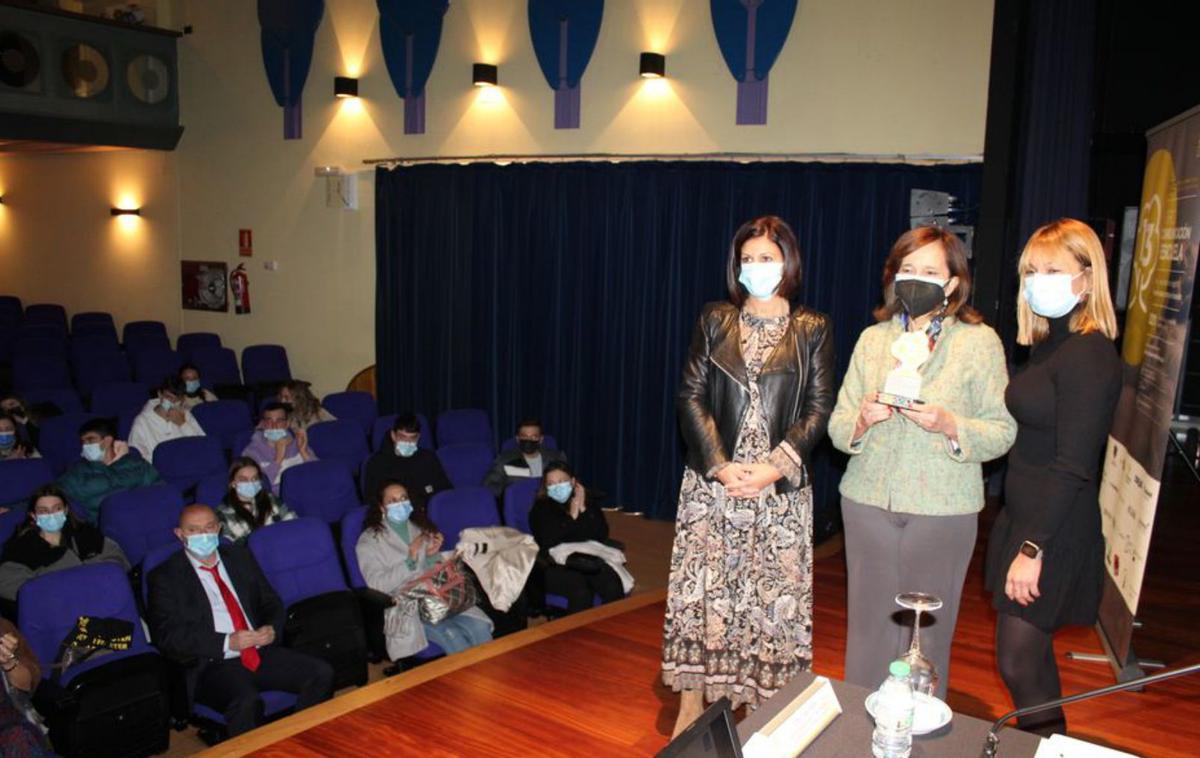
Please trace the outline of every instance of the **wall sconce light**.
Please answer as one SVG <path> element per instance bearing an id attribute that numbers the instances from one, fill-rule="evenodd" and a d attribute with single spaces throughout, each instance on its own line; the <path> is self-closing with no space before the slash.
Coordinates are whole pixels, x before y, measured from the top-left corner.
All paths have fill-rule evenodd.
<path id="1" fill-rule="evenodd" d="M 358 79 L 349 77 L 337 76 L 334 80 L 334 93 L 337 98 L 354 98 L 358 97 Z"/>
<path id="2" fill-rule="evenodd" d="M 478 87 L 483 87 L 496 86 L 498 83 L 498 68 L 495 64 L 477 63 L 473 63 L 472 76 L 473 84 Z"/>
<path id="3" fill-rule="evenodd" d="M 651 52 L 642 52 L 640 56 L 639 69 L 639 73 L 642 78 L 661 78 L 665 77 L 665 57 L 663 54 Z"/>
<path id="4" fill-rule="evenodd" d="M 109 210 L 113 217 L 126 216 L 141 216 L 141 208 L 121 208 L 113 207 Z"/>

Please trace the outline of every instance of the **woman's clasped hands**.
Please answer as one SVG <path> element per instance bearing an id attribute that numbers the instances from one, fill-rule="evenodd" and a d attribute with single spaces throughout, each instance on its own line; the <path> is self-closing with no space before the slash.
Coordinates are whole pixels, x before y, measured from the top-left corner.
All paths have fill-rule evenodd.
<path id="1" fill-rule="evenodd" d="M 730 463 L 722 467 L 716 474 L 716 478 L 724 485 L 727 496 L 738 498 L 749 498 L 758 496 L 761 492 L 783 476 L 781 472 L 773 465 L 766 463 Z"/>

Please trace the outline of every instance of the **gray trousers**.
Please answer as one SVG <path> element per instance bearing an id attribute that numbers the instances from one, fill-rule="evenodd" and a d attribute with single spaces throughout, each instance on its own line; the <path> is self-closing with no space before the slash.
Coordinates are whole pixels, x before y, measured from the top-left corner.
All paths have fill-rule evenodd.
<path id="1" fill-rule="evenodd" d="M 907 651 L 911 641 L 912 614 L 896 605 L 895 596 L 901 592 L 917 591 L 935 594 L 945 602 L 941 610 L 923 614 L 920 649 L 935 665 L 940 677 L 937 696 L 945 700 L 949 675 L 949 659 L 965 576 L 974 548 L 977 534 L 978 514 L 935 516 L 896 513 L 841 498 L 848 580 L 847 633 L 845 680 L 875 690 L 886 677 L 889 663 Z"/>

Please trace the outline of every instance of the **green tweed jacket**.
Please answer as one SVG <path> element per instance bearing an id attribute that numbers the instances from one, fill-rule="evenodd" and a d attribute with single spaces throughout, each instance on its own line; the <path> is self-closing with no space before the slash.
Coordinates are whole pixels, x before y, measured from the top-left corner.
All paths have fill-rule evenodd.
<path id="1" fill-rule="evenodd" d="M 989 326 L 946 319 L 937 347 L 921 369 L 923 380 L 921 400 L 941 406 L 955 416 L 958 430 L 957 451 L 941 433 L 928 432 L 898 413 L 868 429 L 860 440 L 851 440 L 864 394 L 883 389 L 887 373 L 897 364 L 889 349 L 903 329 L 898 317 L 866 328 L 859 338 L 827 429 L 834 445 L 851 456 L 840 486 L 841 495 L 853 501 L 897 512 L 926 515 L 955 515 L 979 512 L 985 503 L 981 463 L 1001 456 L 1013 445 L 1017 425 L 1005 406 L 1004 395 L 1008 380 L 1005 356 L 999 338 Z"/>

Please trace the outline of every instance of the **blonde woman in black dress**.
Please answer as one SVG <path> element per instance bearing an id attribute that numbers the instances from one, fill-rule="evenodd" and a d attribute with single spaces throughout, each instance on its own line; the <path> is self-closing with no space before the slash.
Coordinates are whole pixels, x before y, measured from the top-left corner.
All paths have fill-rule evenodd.
<path id="1" fill-rule="evenodd" d="M 1104 575 L 1104 550 L 1098 494 L 1101 460 L 1120 389 L 1120 363 L 1113 341 L 1118 334 L 1101 243 L 1092 229 L 1078 220 L 1063 219 L 1039 228 L 1028 242 L 1018 263 L 1022 284 L 1018 299 L 1018 343 L 1032 346 L 1031 358 L 1009 383 L 1005 402 L 1018 424 L 1017 438 L 1008 458 L 1005 504 L 993 527 L 988 547 L 986 580 L 997 614 L 996 657 L 1000 672 L 1017 708 L 1037 705 L 1062 696 L 1053 646 L 1053 632 L 1068 624 L 1091 625 L 1096 619 Z M 1022 720 L 1021 728 L 1045 734 L 1066 731 L 1061 708 Z"/>

